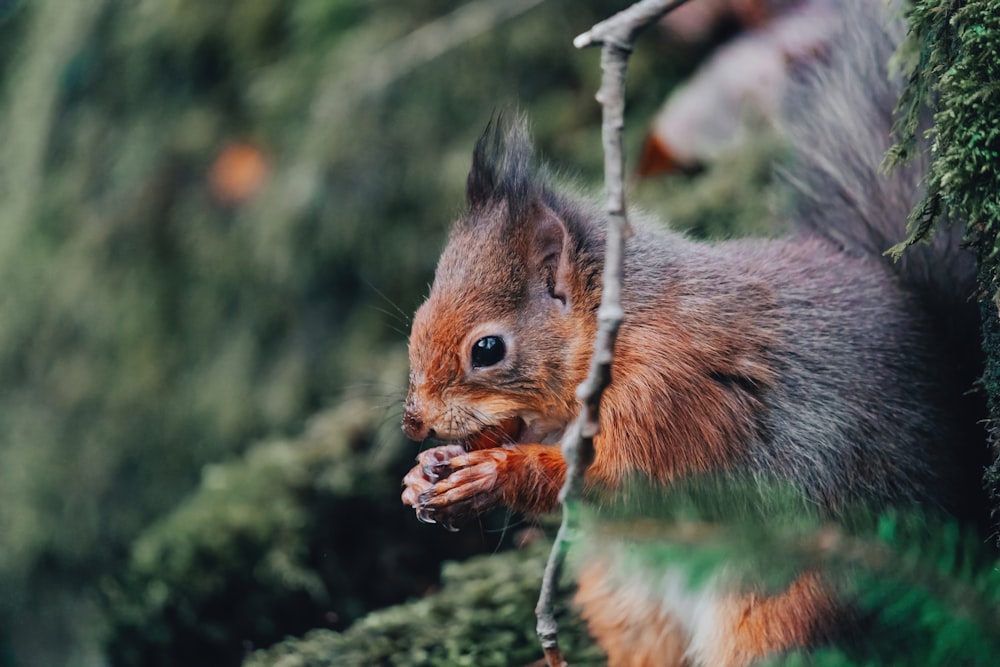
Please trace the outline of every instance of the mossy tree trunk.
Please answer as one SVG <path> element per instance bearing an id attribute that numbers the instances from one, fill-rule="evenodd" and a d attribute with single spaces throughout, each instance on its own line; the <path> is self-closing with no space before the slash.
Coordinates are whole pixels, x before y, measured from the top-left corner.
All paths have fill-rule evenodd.
<path id="1" fill-rule="evenodd" d="M 982 0 L 960 3 L 947 0 L 925 0 L 912 3 L 909 9 L 911 33 L 908 49 L 917 58 L 903 103 L 909 110 L 913 129 L 919 103 L 927 102 L 933 111 L 932 165 L 927 183 L 927 194 L 922 210 L 930 217 L 943 210 L 950 219 L 964 223 L 978 262 L 978 295 L 982 317 L 983 347 L 986 356 L 982 385 L 987 395 L 989 418 L 987 424 L 991 450 L 991 463 L 986 469 L 984 482 L 991 498 L 994 518 L 1000 513 L 1000 320 L 997 315 L 1000 304 L 1000 157 L 1000 61 L 996 58 L 1000 45 L 1000 1 Z"/>

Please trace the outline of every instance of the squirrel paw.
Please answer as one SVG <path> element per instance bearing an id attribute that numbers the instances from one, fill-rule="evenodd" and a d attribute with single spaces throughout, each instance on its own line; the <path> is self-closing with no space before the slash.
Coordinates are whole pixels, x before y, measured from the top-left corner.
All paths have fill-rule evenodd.
<path id="1" fill-rule="evenodd" d="M 401 498 L 403 503 L 418 509 L 420 504 L 418 498 L 420 494 L 448 475 L 450 471 L 448 465 L 452 459 L 465 453 L 465 449 L 461 445 L 452 444 L 432 448 L 421 452 L 417 457 L 417 464 L 406 475 L 403 480 L 404 488 Z"/>
<path id="2" fill-rule="evenodd" d="M 467 452 L 459 445 L 447 445 L 427 450 L 418 457 L 418 463 L 404 478 L 403 502 L 417 509 L 417 518 L 424 523 L 438 523 L 450 531 L 456 530 L 455 525 L 500 503 L 501 499 L 499 488 L 500 470 L 514 450 L 503 448 L 493 448 Z"/>

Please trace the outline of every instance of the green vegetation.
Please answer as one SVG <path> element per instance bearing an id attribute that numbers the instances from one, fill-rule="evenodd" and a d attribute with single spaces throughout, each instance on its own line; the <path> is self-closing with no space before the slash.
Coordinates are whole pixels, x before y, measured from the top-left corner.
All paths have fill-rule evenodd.
<path id="1" fill-rule="evenodd" d="M 993 499 L 994 514 L 1000 519 L 1000 431 L 997 427 L 1000 408 L 1000 228 L 1000 118 L 1000 90 L 997 86 L 1000 65 L 994 56 L 1000 43 L 1000 11 L 995 1 L 983 0 L 958 4 L 936 0 L 912 1 L 908 14 L 912 31 L 903 51 L 911 79 L 900 105 L 905 112 L 901 126 L 904 139 L 911 138 L 918 126 L 918 118 L 927 106 L 933 112 L 932 143 L 933 158 L 925 201 L 918 207 L 911 223 L 911 244 L 927 237 L 942 212 L 950 220 L 966 226 L 968 240 L 977 253 L 979 264 L 979 298 L 983 323 L 983 344 L 987 357 L 983 381 L 988 396 L 991 418 L 988 423 L 994 456 L 985 481 Z M 899 150 L 903 158 L 912 146 L 912 140 Z"/>
<path id="2" fill-rule="evenodd" d="M 296 439 L 268 441 L 254 446 L 242 458 L 206 467 L 199 488 L 167 516 L 146 530 L 134 543 L 124 572 L 105 581 L 109 612 L 108 652 L 114 665 L 238 664 L 246 651 L 318 627 L 342 629 L 368 611 L 426 593 L 436 585 L 441 560 L 464 557 L 500 542 L 503 526 L 490 521 L 454 535 L 418 523 L 392 492 L 412 463 L 413 450 L 402 438 L 377 434 L 371 401 L 354 397 L 315 417 L 304 435 Z"/>
<path id="3" fill-rule="evenodd" d="M 398 432 L 398 406 L 405 388 L 404 340 L 410 314 L 426 289 L 450 219 L 459 208 L 472 144 L 495 110 L 521 105 L 532 120 L 541 155 L 589 185 L 601 178 L 597 54 L 571 48 L 572 37 L 622 6 L 620 2 L 549 0 L 502 19 L 485 2 L 320 0 L 265 2 L 0 2 L 0 384 L 0 665 L 237 664 L 247 652 L 307 631 L 247 658 L 251 665 L 449 664 L 520 665 L 538 659 L 532 615 L 543 545 L 440 567 L 441 562 L 493 550 L 511 530 L 504 515 L 454 535 L 418 523 L 398 501 L 399 481 L 416 451 Z M 922 1 L 916 13 L 925 89 L 937 91 L 938 173 L 932 182 L 945 205 L 970 221 L 980 250 L 989 348 L 996 326 L 996 104 L 989 45 L 997 40 L 995 3 L 970 3 L 954 15 Z M 769 209 L 770 163 L 781 150 L 764 135 L 754 145 L 700 174 L 640 185 L 637 201 L 700 235 L 773 234 Z M 630 65 L 628 146 L 636 153 L 646 119 L 700 54 L 647 40 Z M 575 664 L 601 663 L 575 622 L 564 639 Z M 950 569 L 968 589 L 995 585 L 955 558 Z M 957 608 L 950 603 L 924 612 L 923 632 Z M 435 55 L 428 36 L 448 35 L 447 50 Z M 942 543 L 928 558 L 958 554 Z M 848 664 L 832 651 L 821 664 Z"/>
<path id="4" fill-rule="evenodd" d="M 858 506 L 831 520 L 789 489 L 770 487 L 755 480 L 712 479 L 691 481 L 668 490 L 640 495 L 641 502 L 609 508 L 585 510 L 585 529 L 573 555 L 579 562 L 619 562 L 616 572 L 642 590 L 655 590 L 663 573 L 683 566 L 694 585 L 721 576 L 740 584 L 780 591 L 804 571 L 819 572 L 853 604 L 857 618 L 851 642 L 814 651 L 794 652 L 767 662 L 776 665 L 992 665 L 1000 649 L 1000 581 L 996 551 L 983 545 L 981 537 L 949 520 L 916 510 L 877 512 Z"/>
<path id="5" fill-rule="evenodd" d="M 396 667 L 446 667 L 467 665 L 471 667 L 521 667 L 543 658 L 535 634 L 534 608 L 550 543 L 542 540 L 523 551 L 475 558 L 463 563 L 447 563 L 442 572 L 442 591 L 427 598 L 374 613 L 342 633 L 317 630 L 300 639 L 292 639 L 253 656 L 244 663 L 245 667 L 313 667 L 381 665 Z M 573 664 L 588 667 L 603 664 L 601 655 L 588 638 L 579 619 L 564 611 L 559 616 L 563 632 L 559 641 L 573 657 Z M 571 589 L 563 589 L 564 600 L 570 598 Z"/>
<path id="6" fill-rule="evenodd" d="M 630 502 L 584 508 L 583 532 L 570 553 L 574 564 L 617 563 L 607 567 L 634 590 L 645 590 L 655 597 L 660 579 L 684 568 L 694 586 L 723 575 L 740 585 L 781 591 L 804 570 L 819 572 L 852 603 L 856 616 L 851 642 L 778 656 L 766 664 L 847 666 L 870 665 L 992 665 L 1000 648 L 1000 578 L 995 552 L 952 521 L 916 511 L 891 511 L 878 516 L 868 508 L 857 507 L 832 520 L 790 490 L 730 479 L 699 480 L 673 487 L 669 492 L 634 489 Z M 320 629 L 251 655 L 244 667 L 318 667 L 378 665 L 476 665 L 521 666 L 539 658 L 532 611 L 545 558 L 544 545 L 535 544 L 528 552 L 509 552 L 445 567 L 441 591 L 426 598 L 373 613 L 341 633 Z M 562 612 L 560 642 L 572 665 L 602 664 L 576 618 Z"/>

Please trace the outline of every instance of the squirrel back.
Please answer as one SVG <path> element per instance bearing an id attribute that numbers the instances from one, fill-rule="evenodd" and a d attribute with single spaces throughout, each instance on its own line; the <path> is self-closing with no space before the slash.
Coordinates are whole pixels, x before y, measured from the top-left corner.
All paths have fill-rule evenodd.
<path id="1" fill-rule="evenodd" d="M 959 511 L 979 468 L 960 451 L 965 446 L 986 451 L 976 425 L 976 402 L 966 396 L 975 372 L 976 325 L 971 302 L 972 264 L 953 230 L 939 234 L 932 245 L 908 250 L 895 265 L 883 252 L 904 237 L 906 217 L 920 195 L 921 164 L 916 161 L 886 177 L 880 169 L 898 91 L 877 64 L 887 62 L 895 43 L 871 2 L 851 3 L 842 40 L 791 95 L 807 95 L 800 110 L 789 111 L 789 132 L 801 161 L 787 179 L 796 196 L 797 231 L 784 239 L 697 242 L 636 217 L 626 247 L 622 298 L 625 311 L 587 481 L 614 490 L 636 474 L 664 485 L 695 474 L 726 472 L 787 483 L 832 515 L 861 501 L 879 507 L 916 503 Z M 554 509 L 567 467 L 556 444 L 581 409 L 575 392 L 589 368 L 601 291 L 606 217 L 593 202 L 555 189 L 535 166 L 524 122 L 491 124 L 475 148 L 467 189 L 468 209 L 453 226 L 428 298 L 415 315 L 410 340 L 411 375 L 402 426 L 411 439 L 435 438 L 447 443 L 424 451 L 404 481 L 403 499 L 421 520 L 451 526 L 493 505 L 540 513 Z M 744 664 L 758 656 L 830 637 L 839 605 L 823 583 L 810 575 L 772 598 L 715 590 L 705 592 L 696 615 L 683 600 L 658 599 L 648 585 L 620 587 L 599 566 L 581 575 L 580 601 L 593 633 L 609 653 L 609 664 L 663 664 L 655 656 L 680 655 L 696 664 Z M 663 631 L 634 636 L 622 628 L 648 626 L 653 617 L 665 619 Z"/>

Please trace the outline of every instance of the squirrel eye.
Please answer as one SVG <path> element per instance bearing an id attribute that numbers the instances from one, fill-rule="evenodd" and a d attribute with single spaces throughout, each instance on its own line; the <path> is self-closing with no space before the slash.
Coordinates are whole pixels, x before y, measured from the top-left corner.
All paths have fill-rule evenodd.
<path id="1" fill-rule="evenodd" d="M 487 336 L 480 339 L 473 345 L 471 355 L 472 368 L 480 368 L 492 366 L 504 359 L 506 351 L 506 347 L 502 338 L 498 336 Z"/>

